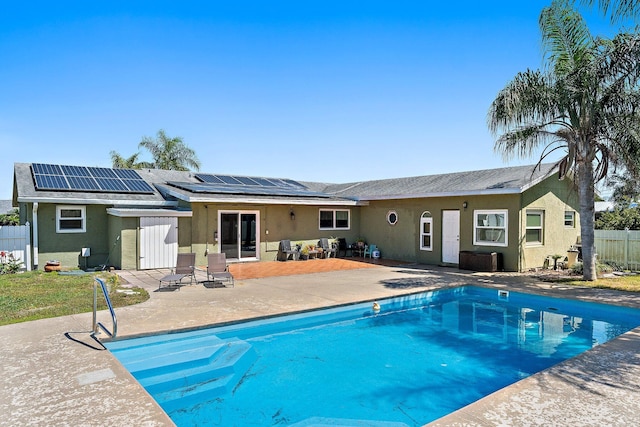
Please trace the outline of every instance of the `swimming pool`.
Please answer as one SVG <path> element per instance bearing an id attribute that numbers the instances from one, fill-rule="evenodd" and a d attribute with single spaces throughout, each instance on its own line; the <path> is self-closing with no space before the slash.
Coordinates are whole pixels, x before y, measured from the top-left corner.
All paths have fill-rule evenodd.
<path id="1" fill-rule="evenodd" d="M 462 287 L 399 297 L 379 302 L 380 312 L 374 311 L 371 302 L 361 304 L 183 333 L 159 335 L 107 343 L 108 347 L 169 414 L 177 425 L 263 426 L 268 425 L 348 425 L 413 426 L 425 424 L 521 379 L 580 353 L 640 325 L 640 310 L 473 287 Z"/>

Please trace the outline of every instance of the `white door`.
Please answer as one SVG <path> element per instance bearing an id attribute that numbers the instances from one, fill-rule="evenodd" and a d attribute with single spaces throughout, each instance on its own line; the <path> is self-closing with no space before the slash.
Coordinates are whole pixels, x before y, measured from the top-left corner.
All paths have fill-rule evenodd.
<path id="1" fill-rule="evenodd" d="M 140 217 L 140 236 L 139 269 L 174 268 L 176 262 L 178 250 L 177 217 Z"/>
<path id="2" fill-rule="evenodd" d="M 460 238 L 460 212 L 457 210 L 447 210 L 442 212 L 442 263 L 459 264 Z"/>

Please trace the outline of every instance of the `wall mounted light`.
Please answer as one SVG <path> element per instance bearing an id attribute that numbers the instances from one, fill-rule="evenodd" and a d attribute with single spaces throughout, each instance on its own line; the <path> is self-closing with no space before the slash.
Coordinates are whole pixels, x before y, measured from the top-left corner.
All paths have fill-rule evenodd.
<path id="1" fill-rule="evenodd" d="M 292 221 L 295 220 L 295 213 L 292 207 L 290 210 L 290 218 Z"/>
<path id="2" fill-rule="evenodd" d="M 462 205 L 464 209 L 467 209 L 468 205 L 467 201 L 464 201 Z"/>

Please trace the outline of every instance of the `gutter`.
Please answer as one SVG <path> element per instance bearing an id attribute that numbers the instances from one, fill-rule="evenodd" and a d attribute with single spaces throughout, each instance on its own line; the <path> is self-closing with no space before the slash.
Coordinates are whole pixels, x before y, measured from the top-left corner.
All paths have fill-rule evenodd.
<path id="1" fill-rule="evenodd" d="M 38 202 L 34 202 L 32 210 L 33 216 L 32 238 L 33 254 L 33 269 L 37 269 L 39 262 L 39 254 L 38 250 L 39 246 L 38 237 Z"/>

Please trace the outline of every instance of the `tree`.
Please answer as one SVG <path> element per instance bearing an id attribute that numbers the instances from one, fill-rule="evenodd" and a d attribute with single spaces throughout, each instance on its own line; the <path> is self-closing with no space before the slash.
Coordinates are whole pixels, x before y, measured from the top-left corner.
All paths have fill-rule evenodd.
<path id="1" fill-rule="evenodd" d="M 145 148 L 151 153 L 153 160 L 153 166 L 158 169 L 186 171 L 192 169 L 199 170 L 200 164 L 194 151 L 185 144 L 181 137 L 169 138 L 162 129 L 157 132 L 156 138 L 147 137 L 145 136 L 139 144 L 139 146 Z"/>
<path id="2" fill-rule="evenodd" d="M 112 167 L 116 169 L 135 169 L 152 168 L 153 164 L 146 162 L 138 162 L 138 160 L 140 153 L 136 153 L 127 158 L 125 158 L 121 155 L 115 151 L 111 151 L 110 154 L 112 163 Z"/>
<path id="3" fill-rule="evenodd" d="M 579 201 L 584 280 L 596 280 L 594 241 L 594 185 L 608 175 L 609 169 L 622 165 L 634 176 L 639 176 L 635 159 L 640 152 L 640 118 L 636 106 L 640 105 L 640 39 L 638 34 L 621 33 L 611 40 L 592 37 L 581 15 L 563 1 L 553 1 L 550 6 L 543 9 L 539 19 L 546 64 L 545 70 L 529 70 L 520 73 L 500 91 L 489 110 L 487 125 L 496 137 L 495 150 L 502 153 L 506 160 L 514 156 L 528 157 L 542 149 L 539 162 L 560 149 L 564 155 L 557 164 L 561 179 L 569 174 L 575 178 Z"/>
<path id="4" fill-rule="evenodd" d="M 581 0 L 580 3 L 584 5 L 592 7 L 597 3 L 600 10 L 603 15 L 610 15 L 612 23 L 618 21 L 624 18 L 634 18 L 640 16 L 640 2 L 637 0 Z"/>

